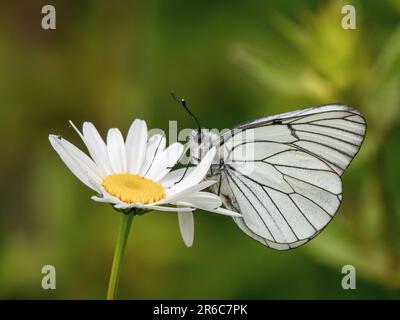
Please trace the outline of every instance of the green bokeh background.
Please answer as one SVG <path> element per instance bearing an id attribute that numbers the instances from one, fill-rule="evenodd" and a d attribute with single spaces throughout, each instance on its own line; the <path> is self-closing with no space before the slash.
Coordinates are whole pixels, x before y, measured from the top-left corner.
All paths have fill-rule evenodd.
<path id="1" fill-rule="evenodd" d="M 0 1 L 0 125 L 1 143 L 0 272 L 0 299 L 103 299 L 105 294 L 120 217 L 111 207 L 89 200 L 92 193 L 71 174 L 51 148 L 47 138 L 49 133 L 59 134 L 83 148 L 79 138 L 68 125 L 69 118 L 79 125 L 86 120 L 94 122 L 104 136 L 108 127 L 119 127 L 125 133 L 134 118 L 145 118 L 149 127 L 167 129 L 169 120 L 177 120 L 180 129 L 193 127 L 192 121 L 168 96 L 171 89 L 187 99 L 204 127 L 227 128 L 245 120 L 329 102 L 341 102 L 356 106 L 364 113 L 368 124 L 368 133 L 362 149 L 343 177 L 344 199 L 336 218 L 322 234 L 305 246 L 286 252 L 272 251 L 243 235 L 230 218 L 202 212 L 195 213 L 195 245 L 189 249 L 181 242 L 176 215 L 169 213 L 149 213 L 134 220 L 124 263 L 119 297 L 125 299 L 177 298 L 236 299 L 311 299 L 395 299 L 400 297 L 400 179 L 399 149 L 400 127 L 400 1 L 171 1 L 50 1 L 57 9 L 57 29 L 49 32 L 41 29 L 41 8 L 47 1 Z M 341 29 L 341 9 L 344 3 L 354 5 L 357 11 L 357 30 Z M 57 289 L 45 291 L 41 287 L 41 267 L 47 264 L 55 265 L 57 273 Z M 342 265 L 354 265 L 357 271 L 357 290 L 342 290 Z"/>

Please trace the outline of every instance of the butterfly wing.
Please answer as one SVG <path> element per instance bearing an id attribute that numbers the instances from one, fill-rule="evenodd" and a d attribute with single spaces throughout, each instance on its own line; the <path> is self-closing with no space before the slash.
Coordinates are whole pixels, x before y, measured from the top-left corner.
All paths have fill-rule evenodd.
<path id="1" fill-rule="evenodd" d="M 355 109 L 344 105 L 326 105 L 272 116 L 241 124 L 225 134 L 217 141 L 219 156 L 223 161 L 223 166 L 218 171 L 212 170 L 214 175 L 217 174 L 220 181 L 214 188 L 215 192 L 220 195 L 226 206 L 241 213 L 243 218 L 235 218 L 235 222 L 245 233 L 264 244 L 275 249 L 283 250 L 300 246 L 319 234 L 335 215 L 342 199 L 342 187 L 340 177 L 358 151 L 364 139 L 366 128 L 365 120 L 361 113 Z"/>

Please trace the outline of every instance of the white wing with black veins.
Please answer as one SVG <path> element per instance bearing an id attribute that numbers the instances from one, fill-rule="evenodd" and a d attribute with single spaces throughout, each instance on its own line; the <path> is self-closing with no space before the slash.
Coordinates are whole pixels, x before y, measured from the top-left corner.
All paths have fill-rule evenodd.
<path id="1" fill-rule="evenodd" d="M 214 191 L 220 195 L 227 207 L 242 213 L 242 218 L 234 218 L 236 223 L 245 233 L 269 247 L 284 250 L 302 245 L 317 235 L 331 220 L 337 211 L 342 198 L 341 176 L 359 150 L 365 136 L 366 124 L 363 115 L 355 109 L 344 105 L 326 105 L 277 115 L 242 124 L 223 135 L 217 143 L 220 158 L 224 160 L 224 165 L 220 172 L 220 184 L 214 185 Z"/>

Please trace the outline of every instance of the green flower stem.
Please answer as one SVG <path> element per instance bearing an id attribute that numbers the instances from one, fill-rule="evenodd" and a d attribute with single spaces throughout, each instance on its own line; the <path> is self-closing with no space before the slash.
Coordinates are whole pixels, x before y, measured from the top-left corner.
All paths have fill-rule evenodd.
<path id="1" fill-rule="evenodd" d="M 124 254 L 134 214 L 131 213 L 127 214 L 122 214 L 122 217 L 120 229 L 115 249 L 110 278 L 109 283 L 107 295 L 107 300 L 112 300 L 116 299 L 121 268 Z"/>

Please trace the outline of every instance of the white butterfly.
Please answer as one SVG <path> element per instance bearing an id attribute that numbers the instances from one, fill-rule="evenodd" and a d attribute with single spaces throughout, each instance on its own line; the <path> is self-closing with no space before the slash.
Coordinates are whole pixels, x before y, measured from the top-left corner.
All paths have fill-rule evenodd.
<path id="1" fill-rule="evenodd" d="M 366 132 L 366 123 L 362 114 L 354 108 L 344 105 L 333 104 L 314 107 L 262 118 L 241 124 L 222 135 L 217 135 L 205 129 L 194 130 L 190 138 L 190 146 L 192 159 L 196 164 L 213 145 L 217 148 L 215 161 L 205 179 L 218 180 L 212 187 L 227 208 L 241 213 L 242 217 L 235 217 L 234 221 L 246 234 L 269 247 L 280 250 L 286 250 L 301 246 L 319 234 L 334 217 L 342 200 L 342 187 L 341 176 L 359 150 Z M 182 104 L 187 109 L 183 99 Z"/>

